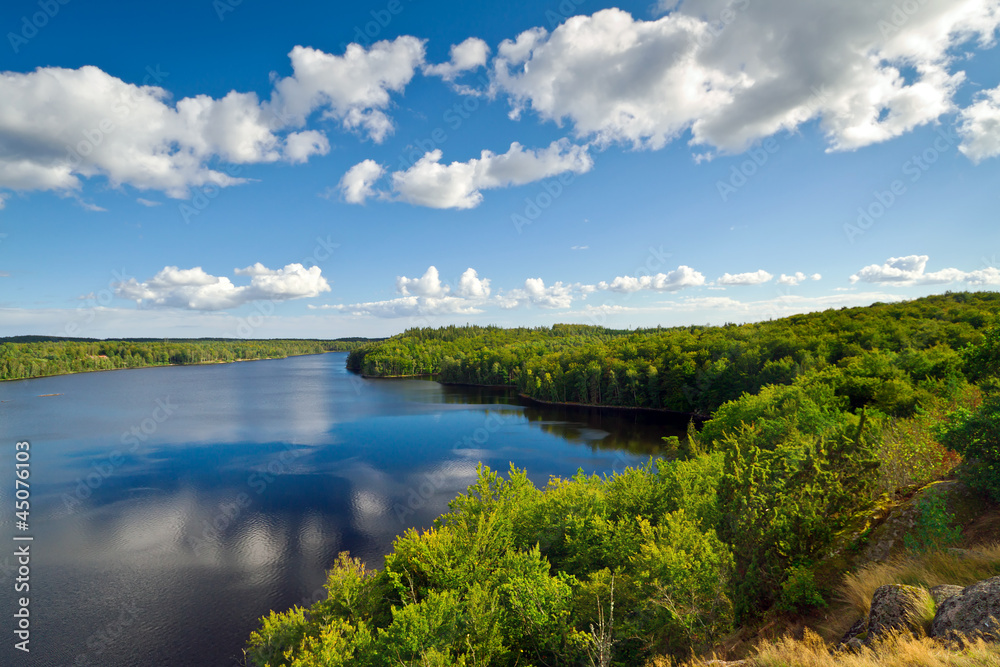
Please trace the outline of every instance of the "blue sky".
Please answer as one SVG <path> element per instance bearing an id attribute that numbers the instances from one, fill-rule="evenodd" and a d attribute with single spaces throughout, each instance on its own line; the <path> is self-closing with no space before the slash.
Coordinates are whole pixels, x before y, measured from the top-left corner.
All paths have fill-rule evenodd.
<path id="1" fill-rule="evenodd" d="M 998 0 L 833 1 L 714 0 L 606 3 L 583 1 L 450 3 L 410 0 L 350 3 L 265 3 L 254 0 L 141 3 L 11 0 L 0 15 L 0 335 L 306 337 L 394 334 L 410 327 L 466 323 L 526 325 L 578 322 L 624 327 L 753 321 L 808 311 L 1000 285 L 997 181 L 1000 150 L 1000 60 L 995 42 L 1000 16 Z"/>

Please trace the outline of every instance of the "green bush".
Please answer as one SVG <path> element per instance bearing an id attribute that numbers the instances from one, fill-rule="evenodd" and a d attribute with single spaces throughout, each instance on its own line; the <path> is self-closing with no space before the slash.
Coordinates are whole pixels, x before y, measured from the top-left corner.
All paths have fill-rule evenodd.
<path id="1" fill-rule="evenodd" d="M 747 395 L 719 409 L 719 417 L 707 423 L 704 432 L 724 454 L 723 474 L 719 485 L 720 535 L 732 548 L 735 558 L 733 599 L 738 619 L 754 618 L 779 600 L 790 568 L 814 560 L 827 552 L 837 536 L 843 533 L 857 515 L 870 506 L 878 468 L 871 443 L 864 431 L 864 419 L 828 407 L 831 389 L 822 385 L 803 386 L 766 387 L 756 396 Z"/>
<path id="2" fill-rule="evenodd" d="M 816 585 L 813 570 L 803 565 L 790 567 L 786 572 L 786 579 L 781 585 L 781 592 L 778 602 L 778 607 L 784 611 L 800 612 L 816 607 L 825 607 L 826 603 Z"/>
<path id="3" fill-rule="evenodd" d="M 904 544 L 907 549 L 919 553 L 925 553 L 929 551 L 942 550 L 961 541 L 961 529 L 954 525 L 954 515 L 947 512 L 946 501 L 943 494 L 934 492 L 932 487 L 918 502 L 917 507 L 918 511 L 917 518 L 913 531 L 904 536 Z"/>
<path id="4" fill-rule="evenodd" d="M 1000 395 L 989 396 L 975 411 L 963 408 L 951 413 L 937 431 L 939 439 L 943 445 L 960 453 L 964 459 L 960 472 L 965 481 L 972 487 L 991 497 L 995 502 L 1000 502 Z"/>

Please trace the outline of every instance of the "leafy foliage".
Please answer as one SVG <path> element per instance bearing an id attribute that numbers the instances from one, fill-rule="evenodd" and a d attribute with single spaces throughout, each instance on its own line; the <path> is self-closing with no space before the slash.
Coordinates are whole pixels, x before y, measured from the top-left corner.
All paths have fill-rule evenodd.
<path id="1" fill-rule="evenodd" d="M 632 664 L 656 651 L 690 652 L 731 627 L 732 614 L 727 592 L 733 557 L 712 528 L 702 526 L 711 515 L 705 499 L 683 493 L 700 471 L 719 467 L 716 462 L 701 460 L 632 469 L 606 479 L 579 474 L 570 480 L 555 479 L 543 490 L 535 489 L 523 471 L 512 468 L 506 479 L 482 466 L 477 482 L 451 503 L 451 509 L 429 531 L 409 531 L 398 538 L 381 571 L 369 573 L 359 561 L 342 555 L 328 577 L 328 597 L 308 610 L 295 609 L 267 617 L 251 639 L 247 652 L 252 664 L 263 666 L 328 664 L 377 665 L 418 664 L 469 665 L 575 664 L 585 660 L 595 641 L 594 631 L 613 604 L 612 625 L 604 624 L 614 640 L 616 664 Z"/>
<path id="2" fill-rule="evenodd" d="M 778 604 L 779 608 L 786 611 L 802 611 L 812 608 L 826 606 L 826 602 L 817 587 L 814 574 L 810 568 L 803 566 L 795 566 L 790 568 L 781 587 L 781 592 Z"/>
<path id="3" fill-rule="evenodd" d="M 718 417 L 707 424 L 703 436 L 714 438 L 726 457 L 719 492 L 721 513 L 720 534 L 736 555 L 736 586 L 734 600 L 739 619 L 751 618 L 774 603 L 790 574 L 798 567 L 812 564 L 871 502 L 878 464 L 871 443 L 864 433 L 864 418 L 828 406 L 831 388 L 820 385 L 809 387 L 799 385 L 766 387 L 758 396 L 746 396 L 721 408 Z"/>
<path id="4" fill-rule="evenodd" d="M 1000 503 L 1000 328 L 992 328 L 981 345 L 968 347 L 965 351 L 966 366 L 971 376 L 979 380 L 987 395 L 982 404 L 973 410 L 961 408 L 952 413 L 937 431 L 942 444 L 958 452 L 966 459 L 963 469 L 963 475 L 972 487 L 980 490 Z"/>
<path id="5" fill-rule="evenodd" d="M 923 497 L 918 505 L 918 513 L 914 532 L 904 535 L 904 543 L 907 549 L 919 553 L 935 550 L 940 550 L 959 542 L 961 537 L 961 528 L 954 525 L 954 516 L 947 512 L 945 497 L 938 493 L 929 493 Z"/>
<path id="6" fill-rule="evenodd" d="M 962 470 L 963 476 L 971 486 L 987 494 L 1000 503 L 1000 395 L 995 395 L 988 398 L 975 410 L 961 408 L 950 415 L 940 430 L 939 436 L 942 443 L 958 452 L 966 459 Z"/>

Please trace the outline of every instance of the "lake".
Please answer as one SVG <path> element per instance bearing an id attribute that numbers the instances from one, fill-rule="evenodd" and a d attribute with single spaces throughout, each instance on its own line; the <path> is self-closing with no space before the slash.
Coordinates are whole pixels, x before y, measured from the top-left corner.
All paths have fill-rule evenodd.
<path id="1" fill-rule="evenodd" d="M 0 472 L 0 533 L 9 546 L 0 551 L 0 605 L 6 625 L 0 663 L 39 666 L 230 666 L 242 659 L 242 648 L 261 615 L 322 598 L 326 569 L 344 549 L 377 568 L 395 536 L 412 526 L 426 527 L 474 480 L 479 462 L 505 472 L 512 461 L 541 486 L 551 475 L 570 476 L 577 471 L 604 474 L 642 463 L 659 450 L 661 436 L 680 433 L 658 415 L 523 405 L 510 391 L 444 386 L 430 380 L 366 380 L 345 371 L 345 353 L 221 365 L 155 368 L 85 374 L 0 383 Z M 15 442 L 30 441 L 30 527 L 24 533 L 15 528 Z M 30 595 L 30 656 L 13 649 L 15 602 L 21 595 Z M 30 535 L 30 594 L 13 592 L 17 571 L 14 535 Z"/>

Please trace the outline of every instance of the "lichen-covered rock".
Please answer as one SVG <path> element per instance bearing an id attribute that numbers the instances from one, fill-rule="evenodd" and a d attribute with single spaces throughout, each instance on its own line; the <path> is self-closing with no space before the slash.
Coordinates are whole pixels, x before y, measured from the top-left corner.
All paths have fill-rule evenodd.
<path id="1" fill-rule="evenodd" d="M 963 587 L 955 585 L 939 585 L 929 589 L 929 592 L 935 603 L 936 607 L 940 607 L 944 601 L 961 593 L 964 589 Z"/>
<path id="2" fill-rule="evenodd" d="M 839 641 L 838 644 L 843 645 L 848 644 L 851 640 L 855 640 L 866 633 L 868 623 L 866 618 L 863 618 L 856 621 L 846 632 Z"/>
<path id="3" fill-rule="evenodd" d="M 979 636 L 992 641 L 1000 641 L 1000 575 L 972 585 L 962 590 L 962 592 L 947 599 L 939 606 L 931 628 L 932 637 L 952 638 L 956 636 Z"/>
<path id="4" fill-rule="evenodd" d="M 918 517 L 918 511 L 915 501 L 911 500 L 896 508 L 870 535 L 861 553 L 859 562 L 863 563 L 884 561 L 891 555 L 895 554 L 902 550 L 904 537 L 913 531 Z"/>
<path id="5" fill-rule="evenodd" d="M 916 630 L 921 626 L 920 614 L 922 606 L 929 602 L 929 595 L 926 590 L 912 586 L 891 584 L 879 587 L 873 595 L 868 621 L 868 634 L 865 643 L 869 643 L 874 639 L 891 631 Z"/>

